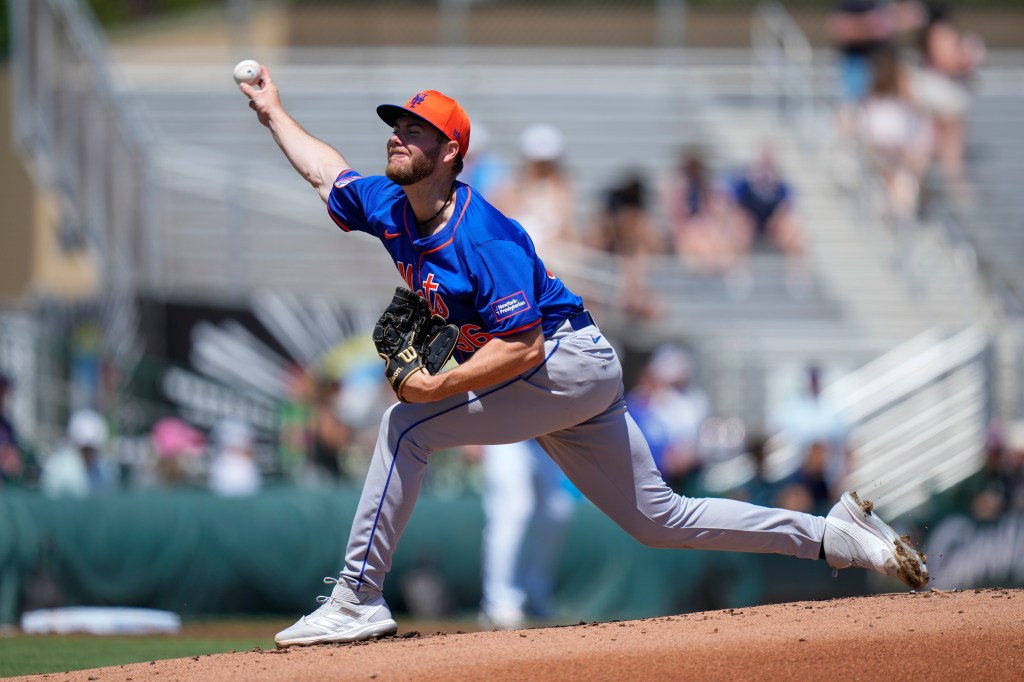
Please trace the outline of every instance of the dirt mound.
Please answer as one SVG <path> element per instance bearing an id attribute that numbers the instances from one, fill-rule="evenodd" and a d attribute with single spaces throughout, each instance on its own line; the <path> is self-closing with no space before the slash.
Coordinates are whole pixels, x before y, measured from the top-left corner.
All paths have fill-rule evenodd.
<path id="1" fill-rule="evenodd" d="M 1021 679 L 1024 675 L 1024 590 L 989 589 L 960 592 L 926 591 L 817 602 L 803 602 L 707 612 L 652 619 L 516 631 L 426 635 L 401 631 L 396 637 L 374 642 L 216 655 L 19 678 L 79 681 L 255 680 L 415 680 L 432 681 L 473 679 L 541 681 L 559 679 L 617 680 L 630 679 L 811 679 L 825 675 L 852 680 L 912 675 L 923 679 Z"/>

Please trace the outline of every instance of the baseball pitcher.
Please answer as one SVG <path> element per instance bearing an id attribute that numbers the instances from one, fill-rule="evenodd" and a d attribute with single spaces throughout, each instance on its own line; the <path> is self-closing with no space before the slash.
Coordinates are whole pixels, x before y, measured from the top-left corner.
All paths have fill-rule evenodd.
<path id="1" fill-rule="evenodd" d="M 824 559 L 832 568 L 860 567 L 897 577 L 911 587 L 921 587 L 929 580 L 923 558 L 853 495 L 847 492 L 825 518 L 723 499 L 683 499 L 662 482 L 643 436 L 626 409 L 619 358 L 579 298 L 546 269 L 527 233 L 458 179 L 471 138 L 470 118 L 456 100 L 431 89 L 414 94 L 404 105 L 382 104 L 376 112 L 388 127 L 385 176 L 365 176 L 350 167 L 338 151 L 307 133 L 283 108 L 276 85 L 264 65 L 258 83 L 238 85 L 291 164 L 318 192 L 339 230 L 365 232 L 381 240 L 405 283 L 375 329 L 374 338 L 399 401 L 385 412 L 339 575 L 323 581 L 334 586 L 330 595 L 319 597 L 320 607 L 275 636 L 278 647 L 354 641 L 392 634 L 398 629 L 381 591 L 399 540 L 413 509 L 432 452 L 470 444 L 505 444 L 534 438 L 588 499 L 644 545 L 784 554 L 805 559 Z M 458 364 L 447 371 L 438 371 L 449 346 Z M 409 301 L 410 291 L 423 302 Z"/>

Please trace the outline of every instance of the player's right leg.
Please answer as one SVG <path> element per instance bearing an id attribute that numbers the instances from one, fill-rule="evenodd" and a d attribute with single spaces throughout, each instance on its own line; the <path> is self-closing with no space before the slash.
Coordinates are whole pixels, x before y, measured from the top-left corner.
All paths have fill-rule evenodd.
<path id="1" fill-rule="evenodd" d="M 560 332 L 546 342 L 546 361 L 524 375 L 477 392 L 458 395 L 432 403 L 394 405 L 385 413 L 352 527 L 342 576 L 356 592 L 382 591 L 386 574 L 390 571 L 393 551 L 413 512 L 431 452 L 472 444 L 486 445 L 520 442 L 543 434 L 564 430 L 603 412 L 621 391 L 621 374 L 613 351 L 601 334 L 576 338 L 569 327 L 566 333 Z M 592 370 L 583 389 L 579 379 L 581 363 L 592 362 L 588 353 L 598 353 L 597 368 Z"/>
<path id="2" fill-rule="evenodd" d="M 315 644 L 357 641 L 394 634 L 397 630 L 397 624 L 393 619 L 389 608 L 380 593 L 355 593 L 343 580 L 327 577 L 323 582 L 334 585 L 331 595 L 318 597 L 321 606 L 312 613 L 299 619 L 296 623 L 277 634 L 275 640 L 277 647 L 299 646 Z"/>
<path id="3" fill-rule="evenodd" d="M 468 393 L 431 403 L 393 405 L 385 413 L 351 529 L 339 585 L 334 589 L 347 591 L 341 601 L 330 597 L 316 613 L 326 608 L 341 608 L 351 593 L 360 604 L 381 605 L 384 579 L 392 566 L 392 555 L 413 511 L 432 451 L 472 444 L 497 444 L 523 441 L 545 433 L 562 430 L 603 411 L 621 389 L 621 375 L 613 351 L 601 334 L 585 341 L 570 338 L 573 333 L 568 324 L 546 343 L 546 361 L 527 374 L 476 393 Z M 585 352 L 600 353 L 600 368 L 592 372 L 588 390 L 580 392 L 577 365 Z M 318 641 L 344 641 L 351 624 L 339 618 L 331 631 L 322 634 Z M 289 646 L 285 631 L 277 636 L 280 646 Z M 322 618 L 317 622 L 326 627 Z"/>

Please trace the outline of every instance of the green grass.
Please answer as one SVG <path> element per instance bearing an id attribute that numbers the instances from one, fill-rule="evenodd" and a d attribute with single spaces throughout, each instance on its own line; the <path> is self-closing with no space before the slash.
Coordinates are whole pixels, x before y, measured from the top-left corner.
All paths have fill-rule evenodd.
<path id="1" fill-rule="evenodd" d="M 258 646 L 265 649 L 274 648 L 272 629 L 267 636 L 243 636 L 221 637 L 210 635 L 199 637 L 190 635 L 172 636 L 112 636 L 106 637 L 83 635 L 45 636 L 41 635 L 0 637 L 0 677 L 79 670 L 164 659 L 169 659 L 233 651 L 248 651 Z"/>
<path id="2" fill-rule="evenodd" d="M 190 619 L 185 621 L 181 635 L 137 636 L 48 635 L 4 635 L 0 629 L 0 678 L 23 675 L 62 672 L 219 653 L 251 651 L 256 646 L 268 651 L 275 648 L 274 634 L 293 622 L 291 618 L 264 616 L 247 617 L 218 617 Z M 439 621 L 402 620 L 400 632 L 418 631 L 423 633 L 475 631 L 480 628 L 474 617 Z"/>

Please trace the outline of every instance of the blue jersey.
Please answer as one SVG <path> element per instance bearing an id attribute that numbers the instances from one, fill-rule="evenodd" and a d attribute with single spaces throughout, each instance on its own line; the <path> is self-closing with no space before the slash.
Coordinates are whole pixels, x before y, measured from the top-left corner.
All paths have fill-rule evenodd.
<path id="1" fill-rule="evenodd" d="M 583 310 L 582 300 L 545 268 L 528 235 L 519 224 L 500 213 L 469 186 L 456 182 L 453 215 L 444 228 L 432 235 L 419 238 L 411 205 L 401 187 L 382 176 L 364 177 L 349 169 L 338 175 L 327 204 L 330 216 L 343 231 L 362 231 L 379 238 L 391 256 L 408 287 L 425 298 L 432 311 L 458 327 L 461 332 L 454 357 L 461 363 L 492 338 L 516 334 L 541 325 L 545 336 L 551 335 L 567 318 Z"/>

